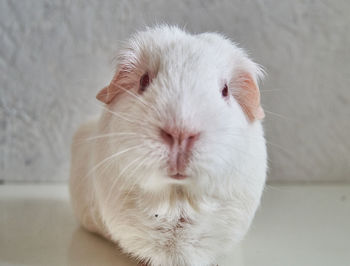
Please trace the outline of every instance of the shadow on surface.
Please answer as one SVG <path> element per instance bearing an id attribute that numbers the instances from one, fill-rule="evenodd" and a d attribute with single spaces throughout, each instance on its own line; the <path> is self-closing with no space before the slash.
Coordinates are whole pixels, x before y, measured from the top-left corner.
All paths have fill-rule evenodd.
<path id="1" fill-rule="evenodd" d="M 91 265 L 101 265 L 105 266 L 114 265 L 133 266 L 137 264 L 130 260 L 126 255 L 122 254 L 114 244 L 96 235 L 91 234 L 79 227 L 75 219 L 69 203 L 67 199 L 39 198 L 30 198 L 24 197 L 8 199 L 0 198 L 0 265 L 14 265 L 39 266 L 44 265 L 56 266 L 70 265 L 68 266 L 82 265 L 86 266 Z"/>
<path id="2" fill-rule="evenodd" d="M 117 266 L 115 265 L 131 266 L 135 266 L 138 264 L 127 257 L 129 256 L 122 253 L 116 245 L 108 241 L 97 235 L 90 233 L 79 227 L 73 234 L 69 250 L 68 259 L 68 265 L 71 266 L 82 265 L 86 266 L 90 265 Z"/>

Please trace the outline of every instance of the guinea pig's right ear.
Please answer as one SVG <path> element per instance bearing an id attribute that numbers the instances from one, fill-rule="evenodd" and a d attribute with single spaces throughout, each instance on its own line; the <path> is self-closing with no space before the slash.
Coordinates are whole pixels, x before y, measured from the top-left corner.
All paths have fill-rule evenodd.
<path id="1" fill-rule="evenodd" d="M 119 95 L 126 91 L 131 89 L 137 85 L 141 74 L 144 67 L 144 61 L 137 56 L 132 49 L 127 49 L 121 51 L 118 57 L 119 64 L 118 62 L 117 70 L 112 80 L 109 85 L 105 87 L 97 94 L 96 98 L 102 102 L 106 104 L 110 103 Z"/>
<path id="2" fill-rule="evenodd" d="M 119 70 L 115 75 L 112 80 L 110 84 L 102 89 L 97 95 L 96 98 L 102 102 L 106 104 L 108 104 L 119 94 L 123 91 L 121 81 L 126 78 L 125 77 L 126 73 L 122 70 Z"/>
<path id="3" fill-rule="evenodd" d="M 107 104 L 115 97 L 110 93 L 110 89 L 109 86 L 104 87 L 101 91 L 100 89 L 99 93 L 96 96 L 97 99 L 102 102 L 106 104 Z"/>

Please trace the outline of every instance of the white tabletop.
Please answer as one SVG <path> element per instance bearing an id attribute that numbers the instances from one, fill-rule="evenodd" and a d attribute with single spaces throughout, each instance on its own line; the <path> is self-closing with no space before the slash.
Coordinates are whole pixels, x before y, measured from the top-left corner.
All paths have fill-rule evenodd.
<path id="1" fill-rule="evenodd" d="M 265 191 L 262 204 L 246 238 L 232 253 L 230 257 L 221 262 L 219 266 L 350 266 L 350 185 L 310 185 L 306 186 L 288 185 L 268 185 Z M 0 265 L 33 265 L 57 266 L 68 265 L 101 266 L 118 265 L 129 266 L 136 264 L 118 251 L 115 245 L 97 236 L 84 231 L 77 224 L 69 204 L 67 185 L 0 185 Z"/>

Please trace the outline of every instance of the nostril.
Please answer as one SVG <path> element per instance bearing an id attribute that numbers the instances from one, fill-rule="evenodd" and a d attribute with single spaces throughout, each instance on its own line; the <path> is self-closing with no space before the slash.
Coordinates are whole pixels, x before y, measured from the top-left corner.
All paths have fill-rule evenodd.
<path id="1" fill-rule="evenodd" d="M 194 142 L 196 142 L 198 139 L 200 134 L 198 133 L 192 133 L 188 135 L 187 138 L 187 144 L 189 147 L 187 148 L 191 148 L 193 146 Z"/>
<path id="2" fill-rule="evenodd" d="M 178 145 L 182 147 L 183 151 L 189 151 L 197 140 L 198 140 L 200 133 L 191 131 L 184 130 L 180 130 L 176 128 L 172 128 L 168 129 L 160 128 L 160 136 L 163 141 L 172 148 L 173 147 Z"/>
<path id="3" fill-rule="evenodd" d="M 172 134 L 163 129 L 160 129 L 160 133 L 161 137 L 168 145 L 172 146 L 174 143 L 174 138 Z"/>
<path id="4" fill-rule="evenodd" d="M 192 135 L 187 138 L 190 140 L 194 140 L 196 137 L 196 135 Z"/>

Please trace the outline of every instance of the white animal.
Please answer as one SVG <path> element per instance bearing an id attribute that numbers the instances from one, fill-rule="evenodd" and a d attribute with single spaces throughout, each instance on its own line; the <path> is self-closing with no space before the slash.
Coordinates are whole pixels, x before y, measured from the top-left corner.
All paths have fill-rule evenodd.
<path id="1" fill-rule="evenodd" d="M 267 157 L 263 129 L 261 123 L 264 113 L 260 105 L 260 96 L 257 83 L 262 74 L 260 67 L 249 59 L 246 53 L 225 37 L 216 33 L 190 34 L 176 27 L 158 26 L 135 34 L 120 52 L 116 74 L 110 84 L 98 93 L 97 98 L 105 104 L 101 117 L 80 127 L 74 138 L 70 184 L 71 199 L 75 212 L 83 227 L 90 231 L 95 232 L 119 244 L 123 251 L 130 254 L 144 264 L 159 266 L 203 266 L 215 264 L 218 256 L 231 249 L 233 245 L 240 241 L 247 231 L 259 204 L 266 177 Z"/>

